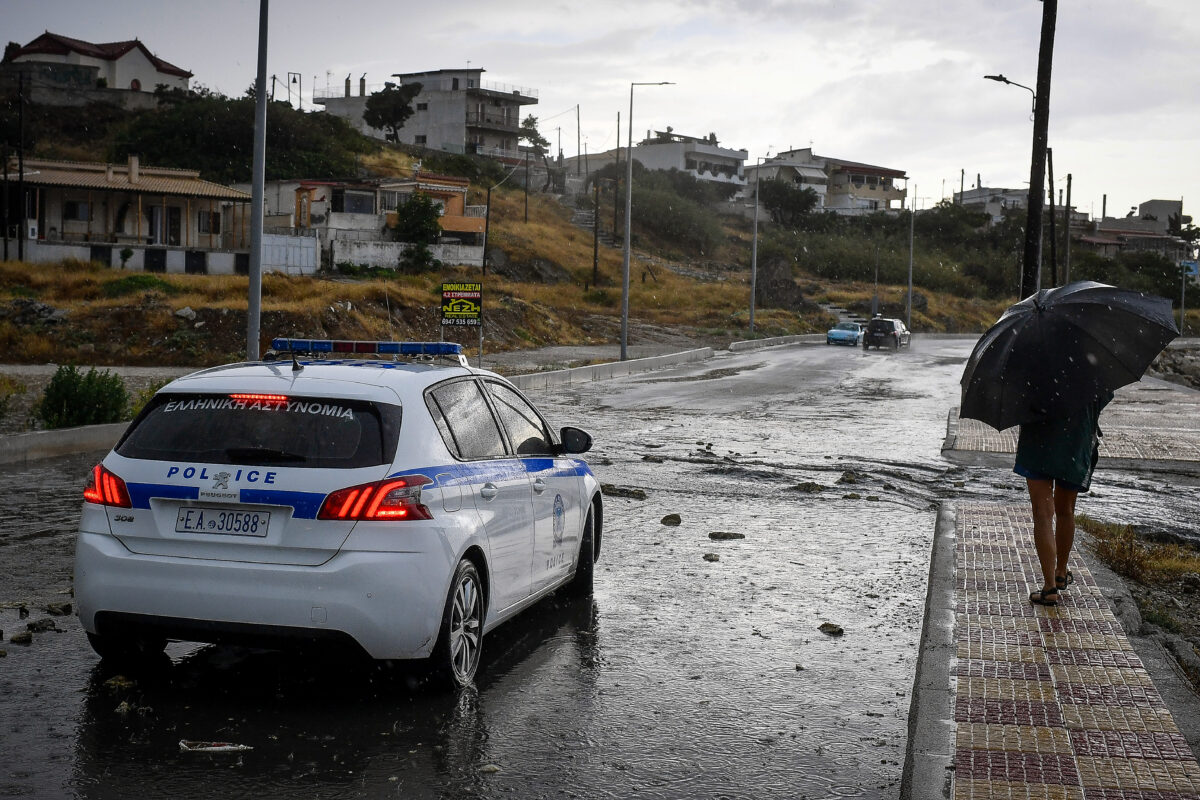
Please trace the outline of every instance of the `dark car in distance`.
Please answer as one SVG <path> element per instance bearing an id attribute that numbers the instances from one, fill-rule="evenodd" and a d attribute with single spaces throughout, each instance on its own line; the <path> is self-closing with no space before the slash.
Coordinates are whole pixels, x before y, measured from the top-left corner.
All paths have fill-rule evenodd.
<path id="1" fill-rule="evenodd" d="M 911 333 L 900 319 L 876 317 L 872 319 L 867 323 L 862 342 L 864 350 L 874 346 L 881 348 L 888 347 L 894 350 L 911 343 Z"/>

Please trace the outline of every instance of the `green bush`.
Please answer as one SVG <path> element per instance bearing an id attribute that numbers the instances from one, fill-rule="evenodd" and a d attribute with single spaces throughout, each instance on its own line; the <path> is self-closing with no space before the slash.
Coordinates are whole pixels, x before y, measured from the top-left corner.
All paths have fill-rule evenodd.
<path id="1" fill-rule="evenodd" d="M 101 292 L 105 297 L 113 298 L 150 291 L 158 291 L 168 295 L 178 293 L 178 287 L 152 274 L 144 273 L 134 273 L 104 283 L 101 288 Z"/>
<path id="2" fill-rule="evenodd" d="M 36 408 L 35 415 L 49 428 L 60 428 L 117 422 L 124 418 L 129 399 L 123 380 L 118 376 L 106 370 L 99 374 L 93 367 L 85 374 L 72 365 L 60 366 L 52 378 Z"/>
<path id="3" fill-rule="evenodd" d="M 13 397 L 24 393 L 27 387 L 19 381 L 8 376 L 0 375 L 0 417 L 6 416 Z"/>
<path id="4" fill-rule="evenodd" d="M 155 381 L 145 388 L 137 392 L 130 402 L 129 417 L 133 418 L 137 416 L 160 389 L 164 387 L 172 379 L 161 379 Z"/>

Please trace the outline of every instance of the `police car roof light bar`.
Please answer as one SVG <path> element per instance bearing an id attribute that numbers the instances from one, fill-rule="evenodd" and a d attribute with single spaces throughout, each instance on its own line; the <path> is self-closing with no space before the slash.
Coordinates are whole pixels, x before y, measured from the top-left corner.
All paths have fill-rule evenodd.
<path id="1" fill-rule="evenodd" d="M 463 363 L 462 344 L 447 342 L 415 342 L 297 339 L 280 337 L 272 339 L 271 348 L 279 353 L 302 354 L 320 354 L 333 353 L 342 354 L 447 357 Z"/>

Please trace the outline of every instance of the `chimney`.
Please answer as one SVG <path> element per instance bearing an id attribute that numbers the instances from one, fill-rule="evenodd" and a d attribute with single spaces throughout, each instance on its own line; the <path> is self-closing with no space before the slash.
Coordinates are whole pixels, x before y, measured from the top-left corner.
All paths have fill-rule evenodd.
<path id="1" fill-rule="evenodd" d="M 131 154 L 128 158 L 128 175 L 130 184 L 138 184 L 140 179 L 139 170 L 139 156 Z"/>
<path id="2" fill-rule="evenodd" d="M 106 181 L 110 183 L 113 181 L 113 173 L 114 169 L 112 164 L 106 164 Z"/>
<path id="3" fill-rule="evenodd" d="M 366 73 L 362 73 L 364 74 L 360 77 L 359 86 L 359 96 L 364 97 L 366 93 L 366 84 L 365 77 Z"/>
<path id="4" fill-rule="evenodd" d="M 344 92 L 344 96 L 348 98 L 351 97 L 351 77 L 349 73 L 345 80 Z"/>
<path id="5" fill-rule="evenodd" d="M 1107 194 L 1102 195 L 1102 210 L 1101 221 L 1107 218 L 1106 210 L 1107 202 Z"/>

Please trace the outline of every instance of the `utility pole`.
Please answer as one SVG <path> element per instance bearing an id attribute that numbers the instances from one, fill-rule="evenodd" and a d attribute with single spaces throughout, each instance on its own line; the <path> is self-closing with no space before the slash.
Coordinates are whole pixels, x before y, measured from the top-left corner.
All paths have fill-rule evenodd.
<path id="1" fill-rule="evenodd" d="M 1064 285 L 1070 283 L 1070 260 L 1072 211 L 1071 206 L 1072 174 L 1068 173 L 1067 177 L 1066 198 L 1064 213 L 1064 226 L 1065 236 L 1064 259 L 1064 274 L 1063 281 Z"/>
<path id="2" fill-rule="evenodd" d="M 529 189 L 529 182 L 530 178 L 529 171 L 529 154 L 526 150 L 525 157 L 524 205 L 524 222 L 528 224 L 528 211 Z"/>
<path id="3" fill-rule="evenodd" d="M 266 78 L 268 33 L 268 0 L 260 0 L 258 54 L 256 84 L 256 107 L 252 167 L 252 193 L 250 231 L 249 277 L 247 331 L 247 361 L 259 360 L 259 346 L 261 311 L 263 219 L 265 184 L 266 128 L 267 116 Z"/>
<path id="4" fill-rule="evenodd" d="M 8 203 L 9 179 L 8 169 L 9 161 L 9 155 L 6 146 L 2 155 L 3 161 L 3 189 L 0 195 L 0 223 L 3 227 L 3 261 L 9 261 L 9 207 Z"/>
<path id="5" fill-rule="evenodd" d="M 1042 218 L 1044 204 L 1046 151 L 1048 142 L 1048 130 L 1052 65 L 1057 9 L 1057 0 L 1042 0 L 1043 9 L 1035 99 L 1033 134 L 1026 231 L 1022 266 L 1021 297 L 1026 297 L 1034 292 L 1040 281 Z"/>
<path id="6" fill-rule="evenodd" d="M 1050 229 L 1050 254 L 1051 288 L 1058 286 L 1057 253 L 1056 227 L 1055 220 L 1055 190 L 1053 172 L 1052 148 L 1047 147 L 1046 152 L 1049 188 L 1049 201 L 1050 207 L 1049 211 Z"/>
<path id="7" fill-rule="evenodd" d="M 582 150 L 581 142 L 580 119 L 580 107 L 578 103 L 576 106 L 577 138 L 577 166 L 576 173 L 578 177 L 580 174 L 580 165 L 578 162 L 578 157 Z"/>
<path id="8" fill-rule="evenodd" d="M 25 195 L 24 174 L 24 107 L 25 103 L 24 90 L 24 72 L 18 72 L 18 123 L 19 131 L 18 154 L 18 216 L 19 220 L 18 241 L 18 260 L 24 261 L 24 243 L 26 234 L 28 202 Z"/>
<path id="9" fill-rule="evenodd" d="M 963 204 L 964 199 L 965 187 L 965 168 L 960 170 L 960 184 L 959 205 Z"/>
<path id="10" fill-rule="evenodd" d="M 914 234 L 915 220 L 915 202 L 917 191 L 916 183 L 913 186 L 913 201 L 910 205 L 910 240 L 908 272 L 908 290 L 906 320 L 906 327 L 911 329 L 911 318 L 913 287 Z"/>
<path id="11" fill-rule="evenodd" d="M 600 210 L 599 197 L 599 187 L 600 181 L 598 177 L 594 180 L 593 247 L 593 267 L 592 284 L 594 289 L 599 283 L 598 262 L 599 211 Z"/>

